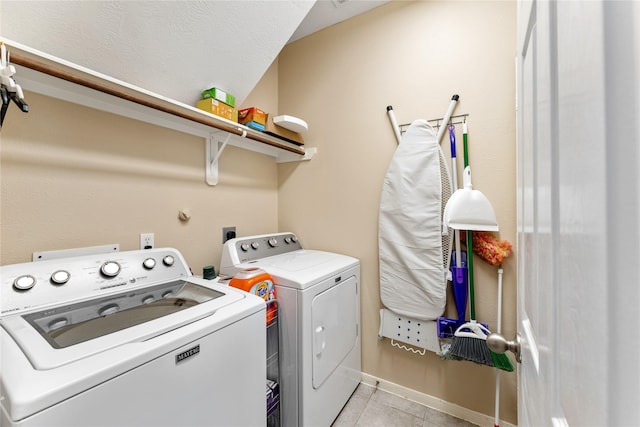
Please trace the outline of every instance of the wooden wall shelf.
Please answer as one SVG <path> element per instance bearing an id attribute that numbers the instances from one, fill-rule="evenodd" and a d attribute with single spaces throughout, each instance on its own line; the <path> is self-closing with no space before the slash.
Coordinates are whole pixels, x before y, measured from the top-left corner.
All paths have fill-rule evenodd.
<path id="1" fill-rule="evenodd" d="M 297 145 L 263 133 L 176 101 L 77 65 L 8 40 L 0 39 L 7 47 L 10 53 L 10 63 L 16 66 L 15 81 L 25 90 L 127 117 L 193 135 L 203 137 L 206 141 L 207 152 L 206 159 L 206 182 L 212 186 L 218 182 L 217 163 L 221 146 L 230 145 L 268 155 L 274 158 L 276 162 L 286 162 L 308 160 L 316 153 L 316 149 Z"/>

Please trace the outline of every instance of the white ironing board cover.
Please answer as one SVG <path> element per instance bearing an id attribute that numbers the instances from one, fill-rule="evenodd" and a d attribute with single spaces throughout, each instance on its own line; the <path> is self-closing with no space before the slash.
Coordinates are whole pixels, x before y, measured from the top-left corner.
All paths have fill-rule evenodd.
<path id="1" fill-rule="evenodd" d="M 421 320 L 433 320 L 443 314 L 446 302 L 446 277 L 443 264 L 442 185 L 441 169 L 444 159 L 434 130 L 426 120 L 419 119 L 413 122 L 404 134 L 387 171 L 383 185 L 379 215 L 379 259 L 381 300 L 388 309 L 399 314 Z"/>

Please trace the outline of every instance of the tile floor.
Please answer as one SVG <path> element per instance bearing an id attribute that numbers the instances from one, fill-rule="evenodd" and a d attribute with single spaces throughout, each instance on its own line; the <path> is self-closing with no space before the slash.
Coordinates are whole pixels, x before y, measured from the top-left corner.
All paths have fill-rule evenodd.
<path id="1" fill-rule="evenodd" d="M 477 427 L 476 425 L 417 403 L 361 383 L 356 390 L 331 427 L 438 427 L 442 426 L 453 427 Z"/>

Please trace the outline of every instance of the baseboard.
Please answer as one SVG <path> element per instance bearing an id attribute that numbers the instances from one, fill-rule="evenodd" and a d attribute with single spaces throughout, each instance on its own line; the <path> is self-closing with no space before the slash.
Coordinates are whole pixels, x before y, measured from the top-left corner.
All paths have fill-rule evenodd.
<path id="1" fill-rule="evenodd" d="M 423 393 L 408 388 L 373 376 L 362 372 L 362 382 L 367 385 L 374 387 L 389 393 L 397 395 L 439 411 L 481 426 L 494 426 L 494 417 L 486 415 Z M 513 424 L 501 421 L 500 425 L 503 427 L 517 427 Z"/>

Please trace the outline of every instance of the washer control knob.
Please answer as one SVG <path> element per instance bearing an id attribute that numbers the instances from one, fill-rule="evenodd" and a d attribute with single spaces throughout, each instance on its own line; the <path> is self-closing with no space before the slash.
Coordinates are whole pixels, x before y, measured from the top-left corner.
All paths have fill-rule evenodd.
<path id="1" fill-rule="evenodd" d="M 284 242 L 287 244 L 290 244 L 292 242 L 291 237 L 288 236 L 284 238 Z"/>
<path id="2" fill-rule="evenodd" d="M 47 325 L 49 329 L 49 331 L 53 331 L 54 330 L 59 329 L 65 326 L 69 323 L 69 319 L 63 317 L 61 318 L 57 318 L 52 321 Z"/>
<path id="3" fill-rule="evenodd" d="M 291 236 L 291 241 L 294 243 L 296 243 L 298 240 L 296 236 Z"/>
<path id="4" fill-rule="evenodd" d="M 53 284 L 57 285 L 61 285 L 66 284 L 69 280 L 71 276 L 69 272 L 65 270 L 57 270 L 51 275 L 50 279 Z"/>
<path id="5" fill-rule="evenodd" d="M 245 243 L 244 243 L 240 245 L 240 247 L 243 252 L 247 252 L 249 249 L 249 244 Z"/>
<path id="6" fill-rule="evenodd" d="M 14 289 L 21 291 L 25 291 L 30 289 L 34 287 L 37 281 L 35 277 L 30 275 L 23 275 L 18 277 L 14 280 L 13 285 Z"/>
<path id="7" fill-rule="evenodd" d="M 163 259 L 163 263 L 164 265 L 169 267 L 173 265 L 175 260 L 174 261 L 174 257 L 171 255 L 166 255 Z"/>
<path id="8" fill-rule="evenodd" d="M 98 313 L 101 316 L 107 316 L 115 313 L 119 310 L 119 306 L 116 304 L 108 304 L 100 309 Z"/>
<path id="9" fill-rule="evenodd" d="M 169 290 L 162 294 L 162 298 L 165 299 L 173 297 L 174 294 L 173 291 Z"/>
<path id="10" fill-rule="evenodd" d="M 148 295 L 142 299 L 142 304 L 149 304 L 154 302 L 155 301 L 155 297 L 152 295 Z"/>
<path id="11" fill-rule="evenodd" d="M 156 263 L 155 259 L 151 258 L 146 258 L 142 263 L 144 268 L 150 270 L 154 268 L 156 264 Z"/>
<path id="12" fill-rule="evenodd" d="M 110 278 L 115 277 L 120 273 L 121 269 L 121 268 L 120 264 L 114 261 L 108 261 L 104 263 L 103 263 L 100 269 L 101 273 L 105 276 Z"/>
<path id="13" fill-rule="evenodd" d="M 259 243 L 257 242 L 252 242 L 251 244 L 251 248 L 254 248 L 252 249 L 257 250 L 259 247 Z"/>
<path id="14" fill-rule="evenodd" d="M 272 238 L 268 240 L 268 243 L 270 247 L 274 247 L 274 248 L 278 246 L 278 242 L 277 239 L 273 238 Z"/>

